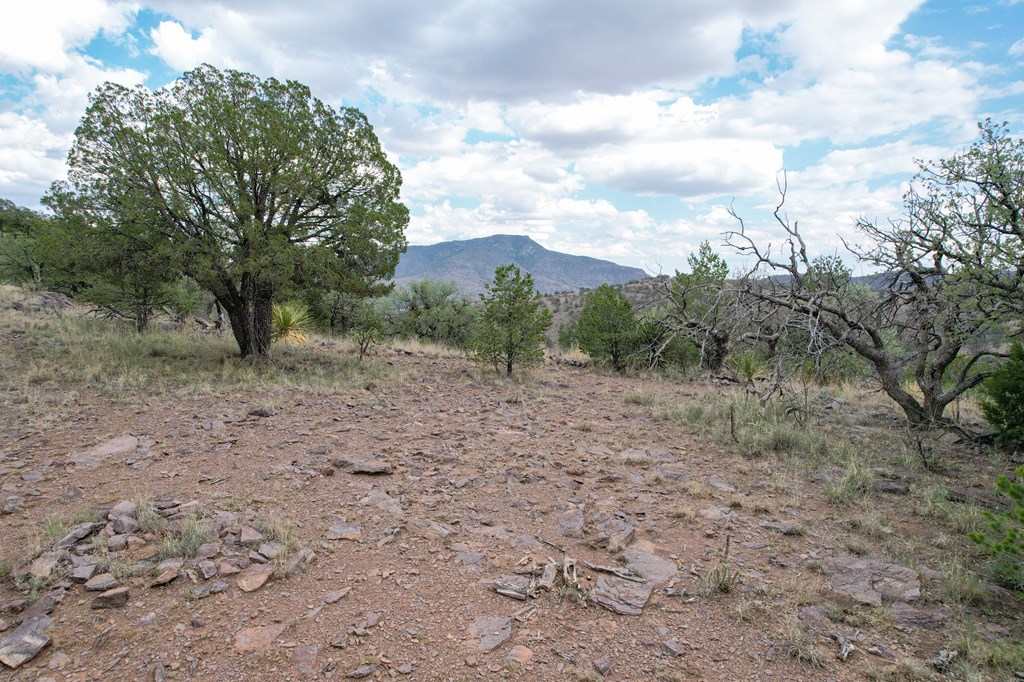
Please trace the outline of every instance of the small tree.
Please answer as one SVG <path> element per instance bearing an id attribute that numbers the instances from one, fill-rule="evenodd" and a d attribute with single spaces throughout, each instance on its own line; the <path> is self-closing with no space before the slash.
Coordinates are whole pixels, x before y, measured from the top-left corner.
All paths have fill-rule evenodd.
<path id="1" fill-rule="evenodd" d="M 486 293 L 480 295 L 484 310 L 470 345 L 473 355 L 483 362 L 493 364 L 497 372 L 504 367 L 506 374 L 511 375 L 515 366 L 533 366 L 543 360 L 544 334 L 552 322 L 552 313 L 542 305 L 539 294 L 534 288 L 532 276 L 527 272 L 524 276 L 514 263 L 497 267 L 492 284 L 485 285 Z"/>
<path id="2" fill-rule="evenodd" d="M 618 290 L 607 284 L 602 284 L 588 295 L 575 328 L 576 341 L 581 349 L 596 360 L 608 360 L 617 372 L 626 368 L 635 349 L 637 324 L 630 301 Z"/>
<path id="3" fill-rule="evenodd" d="M 363 300 L 356 307 L 351 320 L 351 335 L 357 346 L 359 355 L 359 361 L 361 362 L 373 346 L 380 343 L 383 337 L 384 322 L 379 311 L 371 301 Z"/>
<path id="4" fill-rule="evenodd" d="M 735 296 L 725 285 L 730 270 L 724 259 L 712 250 L 708 241 L 701 243 L 697 253 L 688 256 L 689 273 L 677 273 L 670 284 L 669 296 L 672 306 L 671 319 L 674 327 L 685 337 L 694 341 L 701 348 L 701 365 L 713 372 L 719 371 L 729 354 L 736 324 L 734 313 Z"/>
<path id="5" fill-rule="evenodd" d="M 982 408 L 986 419 L 999 431 L 999 440 L 1006 443 L 1024 444 L 1024 346 L 1019 342 L 1015 342 L 1011 347 L 1008 361 L 992 374 L 982 386 L 986 397 L 982 402 Z"/>

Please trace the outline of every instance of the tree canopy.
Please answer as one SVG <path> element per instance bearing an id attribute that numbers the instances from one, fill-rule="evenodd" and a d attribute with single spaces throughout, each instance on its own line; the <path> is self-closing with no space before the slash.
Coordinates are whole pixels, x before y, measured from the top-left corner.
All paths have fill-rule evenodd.
<path id="1" fill-rule="evenodd" d="M 471 349 L 479 360 L 493 364 L 496 370 L 504 368 L 507 374 L 511 375 L 515 366 L 529 366 L 539 363 L 543 358 L 544 333 L 552 323 L 552 313 L 540 303 L 540 294 L 535 290 L 531 273 L 523 274 L 514 263 L 497 267 L 493 282 L 485 286 L 486 293 L 480 295 L 484 310 L 471 343 Z"/>
<path id="2" fill-rule="evenodd" d="M 404 234 L 409 212 L 399 200 L 400 173 L 387 159 L 366 117 L 355 108 L 332 109 L 312 96 L 307 86 L 204 65 L 157 92 L 108 83 L 97 89 L 78 129 L 69 159 L 69 181 L 54 184 L 46 200 L 60 218 L 78 220 L 87 239 L 89 233 L 155 249 L 171 246 L 185 273 L 211 292 L 227 313 L 243 356 L 270 354 L 272 302 L 293 288 L 359 289 L 364 293 L 382 293 L 406 245 Z"/>

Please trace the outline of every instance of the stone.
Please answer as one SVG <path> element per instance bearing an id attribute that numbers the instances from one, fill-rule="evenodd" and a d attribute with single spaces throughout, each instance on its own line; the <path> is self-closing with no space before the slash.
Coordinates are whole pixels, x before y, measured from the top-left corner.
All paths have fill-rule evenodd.
<path id="1" fill-rule="evenodd" d="M 355 679 L 361 679 L 372 675 L 376 669 L 376 665 L 370 664 L 365 664 L 353 670 L 346 675 L 346 678 Z"/>
<path id="2" fill-rule="evenodd" d="M 734 487 L 725 481 L 715 476 L 710 476 L 706 478 L 706 483 L 711 487 L 722 492 L 728 493 L 732 493 L 736 491 Z"/>
<path id="3" fill-rule="evenodd" d="M 106 573 L 96 575 L 85 583 L 84 588 L 87 591 L 107 591 L 119 585 L 116 579 L 112 574 Z"/>
<path id="4" fill-rule="evenodd" d="M 239 573 L 242 569 L 230 561 L 225 560 L 217 563 L 217 569 L 219 574 L 225 576 Z"/>
<path id="5" fill-rule="evenodd" d="M 595 527 L 599 535 L 594 542 L 596 547 L 617 549 L 625 547 L 631 543 L 635 536 L 635 526 L 619 518 L 612 517 L 597 523 Z"/>
<path id="6" fill-rule="evenodd" d="M 215 557 L 220 553 L 222 548 L 220 542 L 212 542 L 210 543 L 205 543 L 199 546 L 196 553 L 196 559 L 201 561 L 211 559 Z"/>
<path id="7" fill-rule="evenodd" d="M 625 550 L 624 555 L 628 567 L 636 571 L 648 581 L 652 587 L 656 588 L 666 584 L 677 575 L 677 567 L 674 561 L 658 556 L 653 552 L 654 548 L 650 543 L 643 541 L 637 543 L 632 548 Z"/>
<path id="8" fill-rule="evenodd" d="M 112 552 L 116 552 L 126 549 L 128 542 L 128 536 L 124 535 L 114 535 L 106 539 L 106 546 L 108 551 Z"/>
<path id="9" fill-rule="evenodd" d="M 712 507 L 710 508 L 702 509 L 699 513 L 705 518 L 712 521 L 718 521 L 731 520 L 736 517 L 736 513 L 732 509 L 721 507 Z"/>
<path id="10" fill-rule="evenodd" d="M 49 618 L 44 616 L 24 621 L 16 629 L 0 641 L 0 662 L 11 668 L 16 669 L 33 658 L 42 650 L 50 644 L 52 640 L 47 631 L 51 625 Z"/>
<path id="11" fill-rule="evenodd" d="M 240 573 L 235 584 L 244 592 L 252 592 L 260 588 L 268 581 L 274 570 L 271 565 L 266 565 L 254 564 Z"/>
<path id="12" fill-rule="evenodd" d="M 216 594 L 221 593 L 229 589 L 229 585 L 226 581 L 220 580 L 215 580 L 210 587 L 210 594 Z"/>
<path id="13" fill-rule="evenodd" d="M 672 640 L 666 640 L 662 642 L 662 649 L 671 656 L 680 657 L 686 653 L 686 650 L 684 646 L 677 642 Z"/>
<path id="14" fill-rule="evenodd" d="M 623 615 L 640 615 L 654 587 L 649 583 L 639 583 L 615 577 L 601 575 L 588 595 L 590 601 L 616 613 Z"/>
<path id="15" fill-rule="evenodd" d="M 63 552 L 52 551 L 45 552 L 35 559 L 32 563 L 29 570 L 30 575 L 36 578 L 44 580 L 49 579 L 55 569 L 61 558 Z"/>
<path id="16" fill-rule="evenodd" d="M 94 523 L 86 522 L 75 526 L 53 545 L 54 550 L 68 549 L 102 528 L 105 524 L 98 522 Z"/>
<path id="17" fill-rule="evenodd" d="M 247 525 L 242 525 L 240 533 L 239 542 L 243 544 L 254 544 L 262 542 L 265 538 L 262 534 L 252 527 Z"/>
<path id="18" fill-rule="evenodd" d="M 138 510 L 137 504 L 129 500 L 125 500 L 114 505 L 107 513 L 107 519 L 112 521 L 118 518 L 135 518 Z"/>
<path id="19" fill-rule="evenodd" d="M 592 662 L 592 665 L 597 672 L 604 677 L 607 677 L 612 671 L 613 667 L 609 658 L 607 657 L 603 657 Z"/>
<path id="20" fill-rule="evenodd" d="M 393 469 L 392 465 L 386 462 L 378 460 L 364 460 L 352 464 L 349 473 L 359 475 L 387 475 L 393 473 Z"/>
<path id="21" fill-rule="evenodd" d="M 283 544 L 276 542 L 265 542 L 259 546 L 258 553 L 269 560 L 273 560 L 284 552 L 286 548 Z"/>
<path id="22" fill-rule="evenodd" d="M 916 571 L 902 566 L 852 557 L 839 557 L 825 561 L 825 567 L 831 575 L 832 590 L 837 594 L 847 597 L 861 604 L 876 606 L 881 605 L 883 601 L 913 601 L 920 597 L 920 576 Z"/>
<path id="23" fill-rule="evenodd" d="M 948 615 L 938 608 L 931 607 L 917 608 L 903 602 L 897 602 L 892 605 L 891 609 L 894 623 L 909 628 L 933 630 L 941 628 L 948 619 Z"/>
<path id="24" fill-rule="evenodd" d="M 207 580 L 217 575 L 218 572 L 216 562 L 205 560 L 198 563 L 199 574 L 203 580 Z"/>
<path id="25" fill-rule="evenodd" d="M 139 447 L 140 441 L 136 436 L 127 435 L 109 439 L 81 452 L 72 454 L 70 462 L 87 467 L 99 466 L 102 460 L 108 457 L 131 454 Z"/>
<path id="26" fill-rule="evenodd" d="M 170 583 L 179 577 L 181 569 L 177 566 L 170 566 L 156 577 L 150 585 L 151 588 L 154 587 L 164 586 Z"/>
<path id="27" fill-rule="evenodd" d="M 348 595 L 352 588 L 345 587 L 344 589 L 328 593 L 324 598 L 324 604 L 333 604 L 337 602 L 341 599 Z"/>
<path id="28" fill-rule="evenodd" d="M 582 536 L 585 523 L 585 517 L 582 509 L 577 507 L 573 507 L 560 515 L 556 521 L 556 530 L 562 537 L 578 537 Z"/>
<path id="29" fill-rule="evenodd" d="M 874 487 L 877 491 L 888 494 L 903 495 L 909 494 L 910 490 L 909 484 L 903 481 L 898 480 L 880 479 L 874 481 Z"/>
<path id="30" fill-rule="evenodd" d="M 762 523 L 763 527 L 782 534 L 792 534 L 797 527 L 796 523 L 785 521 L 779 521 L 777 522 L 766 522 Z"/>
<path id="31" fill-rule="evenodd" d="M 52 613 L 56 605 L 63 597 L 63 593 L 55 590 L 41 597 L 21 613 L 19 620 L 23 622 L 37 619 Z"/>
<path id="32" fill-rule="evenodd" d="M 301 645 L 293 648 L 291 654 L 291 661 L 292 665 L 299 674 L 307 677 L 311 676 L 315 676 L 318 672 L 316 665 L 320 649 L 319 645 Z"/>
<path id="33" fill-rule="evenodd" d="M 267 626 L 246 628 L 239 631 L 236 635 L 234 649 L 236 652 L 245 653 L 255 651 L 264 648 L 268 646 L 285 631 L 287 626 L 283 624 L 273 624 Z"/>
<path id="34" fill-rule="evenodd" d="M 445 524 L 427 519 L 417 518 L 413 518 L 408 521 L 407 526 L 410 530 L 424 537 L 440 539 L 446 539 L 456 532 L 454 528 Z"/>
<path id="35" fill-rule="evenodd" d="M 400 674 L 405 675 L 411 674 L 413 667 L 410 662 L 404 662 L 394 669 Z"/>
<path id="36" fill-rule="evenodd" d="M 380 490 L 372 490 L 364 497 L 359 502 L 364 505 L 368 504 L 373 506 L 380 510 L 396 516 L 402 514 L 401 504 L 399 500 Z"/>
<path id="37" fill-rule="evenodd" d="M 302 548 L 291 557 L 286 564 L 285 569 L 285 573 L 290 576 L 312 563 L 316 559 L 316 555 L 310 548 Z"/>
<path id="38" fill-rule="evenodd" d="M 462 543 L 456 543 L 451 547 L 456 552 L 455 559 L 456 563 L 472 569 L 482 569 L 486 564 L 486 555 L 482 552 L 473 549 L 469 546 Z"/>
<path id="39" fill-rule="evenodd" d="M 127 604 L 129 593 L 129 587 L 120 587 L 105 591 L 92 600 L 91 609 L 97 609 L 118 608 Z"/>
<path id="40" fill-rule="evenodd" d="M 76 486 L 71 486 L 63 491 L 59 499 L 62 504 L 69 504 L 83 499 L 84 495 L 84 491 L 80 488 Z"/>
<path id="41" fill-rule="evenodd" d="M 360 539 L 361 535 L 361 526 L 355 524 L 339 523 L 335 523 L 328 528 L 327 539 L 332 540 L 339 540 L 356 541 Z"/>
<path id="42" fill-rule="evenodd" d="M 492 651 L 511 637 L 512 629 L 511 619 L 497 616 L 482 616 L 477 618 L 468 629 L 468 637 L 466 645 L 469 650 L 478 653 L 486 653 Z"/>
<path id="43" fill-rule="evenodd" d="M 41 471 L 33 470 L 21 474 L 21 480 L 27 482 L 37 482 L 41 481 L 45 477 Z"/>
<path id="44" fill-rule="evenodd" d="M 524 665 L 532 659 L 533 655 L 533 651 L 527 647 L 522 645 L 516 645 L 508 653 L 505 658 L 506 661 Z"/>
<path id="45" fill-rule="evenodd" d="M 98 567 L 96 564 L 85 564 L 75 567 L 70 573 L 69 578 L 72 582 L 81 583 L 85 583 L 93 577 Z"/>

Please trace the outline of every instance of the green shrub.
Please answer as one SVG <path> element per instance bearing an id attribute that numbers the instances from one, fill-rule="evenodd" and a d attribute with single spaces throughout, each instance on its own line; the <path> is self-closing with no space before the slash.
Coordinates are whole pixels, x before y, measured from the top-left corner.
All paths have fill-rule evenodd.
<path id="1" fill-rule="evenodd" d="M 1008 443 L 1024 443 L 1024 346 L 1019 342 L 1014 342 L 1011 347 L 1008 361 L 995 371 L 982 387 L 987 398 L 982 401 L 982 409 L 986 418 L 998 431 L 1000 441 Z"/>
<path id="2" fill-rule="evenodd" d="M 630 301 L 618 290 L 607 284 L 603 284 L 587 295 L 585 304 L 576 323 L 576 340 L 581 350 L 597 360 L 610 362 L 616 371 L 623 371 L 627 366 L 636 346 L 636 321 Z"/>
<path id="3" fill-rule="evenodd" d="M 1012 480 L 1005 476 L 1001 476 L 995 486 L 1013 501 L 1014 505 L 1013 509 L 1003 512 L 983 512 L 990 529 L 989 533 L 978 531 L 967 533 L 971 539 L 984 547 L 993 557 L 991 568 L 992 576 L 995 581 L 1005 587 L 1016 590 L 1024 590 L 1024 570 L 1021 565 L 1021 559 L 1024 555 L 1024 465 L 1015 471 L 1018 480 Z"/>
<path id="4" fill-rule="evenodd" d="M 307 341 L 314 320 L 307 307 L 301 303 L 285 303 L 283 304 L 273 304 L 272 311 L 273 340 L 291 343 L 303 343 Z"/>

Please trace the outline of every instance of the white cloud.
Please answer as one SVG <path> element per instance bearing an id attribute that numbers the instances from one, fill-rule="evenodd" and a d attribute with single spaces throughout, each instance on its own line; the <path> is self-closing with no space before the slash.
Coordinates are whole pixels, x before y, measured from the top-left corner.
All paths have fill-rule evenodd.
<path id="1" fill-rule="evenodd" d="M 1024 38 L 1015 41 L 1008 50 L 1008 55 L 1012 57 L 1019 57 L 1024 55 Z"/>
<path id="2" fill-rule="evenodd" d="M 150 37 L 153 42 L 153 47 L 150 52 L 164 60 L 171 68 L 181 71 L 185 71 L 204 63 L 218 60 L 215 45 L 217 31 L 213 28 L 206 28 L 196 39 L 184 29 L 180 23 L 173 21 L 163 21 L 155 28 L 151 29 Z"/>

